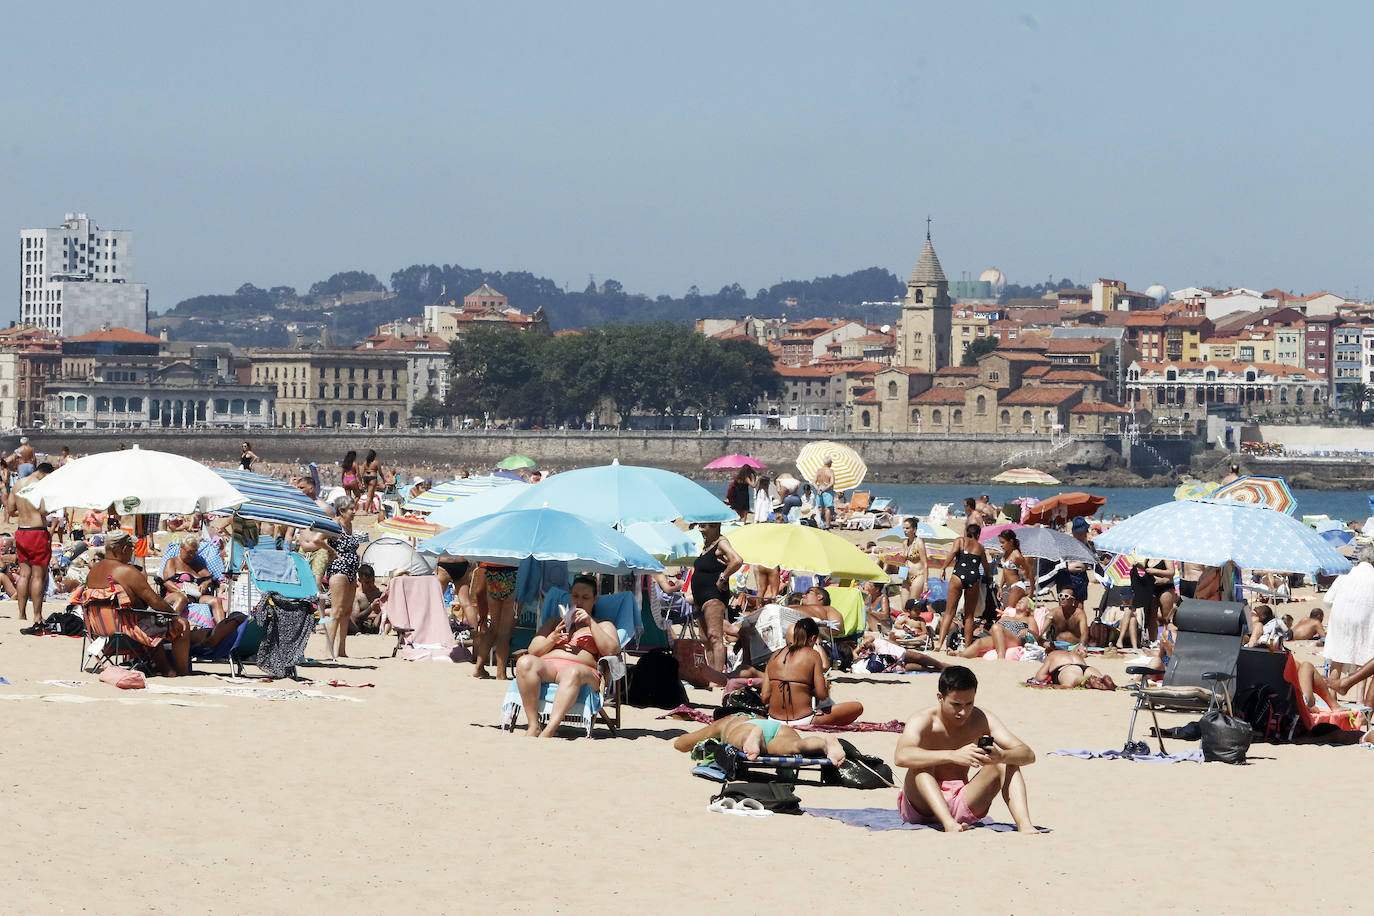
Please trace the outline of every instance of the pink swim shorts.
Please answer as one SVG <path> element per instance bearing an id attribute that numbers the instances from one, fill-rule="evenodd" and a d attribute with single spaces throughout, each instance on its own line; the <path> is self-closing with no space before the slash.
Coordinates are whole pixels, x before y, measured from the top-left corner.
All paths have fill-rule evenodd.
<path id="1" fill-rule="evenodd" d="M 968 783 L 963 780 L 955 779 L 942 781 L 939 787 L 955 821 L 962 825 L 972 825 L 986 816 L 987 812 L 974 813 L 963 799 Z M 903 822 L 914 824 L 939 824 L 939 818 L 922 814 L 907 800 L 904 791 L 899 793 L 898 810 Z"/>

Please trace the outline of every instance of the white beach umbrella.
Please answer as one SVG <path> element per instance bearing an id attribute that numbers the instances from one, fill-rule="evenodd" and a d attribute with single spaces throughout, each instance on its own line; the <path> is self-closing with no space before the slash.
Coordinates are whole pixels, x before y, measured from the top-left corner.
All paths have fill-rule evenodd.
<path id="1" fill-rule="evenodd" d="M 170 453 L 141 449 L 136 445 L 129 449 L 91 455 L 57 469 L 42 480 L 19 491 L 17 495 L 36 506 L 41 505 L 48 511 L 72 508 L 104 509 L 113 504 L 120 515 L 176 513 L 229 509 L 247 501 L 247 497 L 216 473 L 194 460 Z"/>

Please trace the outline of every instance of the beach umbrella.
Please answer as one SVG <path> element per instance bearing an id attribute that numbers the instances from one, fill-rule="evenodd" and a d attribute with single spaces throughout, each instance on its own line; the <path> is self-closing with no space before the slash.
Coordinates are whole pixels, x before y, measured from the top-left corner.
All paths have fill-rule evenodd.
<path id="1" fill-rule="evenodd" d="M 390 517 L 377 524 L 378 530 L 406 538 L 422 539 L 432 537 L 441 531 L 440 526 L 429 521 L 422 515 L 406 513 Z"/>
<path id="2" fill-rule="evenodd" d="M 503 459 L 497 463 L 496 468 L 501 470 L 514 471 L 536 467 L 536 462 L 524 455 L 513 455 Z"/>
<path id="3" fill-rule="evenodd" d="M 1334 575 L 1349 571 L 1352 564 L 1316 532 L 1290 516 L 1266 507 L 1238 501 L 1209 498 L 1171 502 L 1150 508 L 1116 524 L 1095 538 L 1096 548 L 1120 553 L 1213 566 L 1233 562 L 1242 568 L 1297 573 Z"/>
<path id="4" fill-rule="evenodd" d="M 275 478 L 238 469 L 216 469 L 215 472 L 248 499 L 231 510 L 239 517 L 256 521 L 302 528 L 310 528 L 334 535 L 342 534 L 342 529 L 334 517 L 295 487 Z"/>
<path id="5" fill-rule="evenodd" d="M 1134 563 L 1134 557 L 1124 554 L 1117 554 L 1112 561 L 1104 566 L 1105 573 L 1109 584 L 1120 587 L 1130 586 L 1130 570 Z"/>
<path id="6" fill-rule="evenodd" d="M 1265 506 L 1287 514 L 1292 515 L 1296 508 L 1296 501 L 1284 478 L 1255 476 L 1243 476 L 1232 482 L 1221 486 L 1212 494 L 1212 498 L 1233 500 Z"/>
<path id="7" fill-rule="evenodd" d="M 626 527 L 624 534 L 664 564 L 676 564 L 692 560 L 701 554 L 704 544 L 702 534 L 695 529 L 684 531 L 671 522 L 636 522 Z"/>
<path id="8" fill-rule="evenodd" d="M 494 486 L 477 491 L 466 497 L 443 503 L 428 514 L 427 519 L 431 524 L 446 528 L 454 528 L 477 518 L 504 510 L 516 497 L 535 487 L 528 486 Z M 542 482 L 538 487 L 544 487 Z"/>
<path id="9" fill-rule="evenodd" d="M 619 464 L 616 460 L 611 465 L 564 471 L 522 491 L 506 505 L 510 510 L 546 507 L 574 514 L 620 528 L 642 521 L 672 521 L 681 519 L 689 523 L 736 520 L 738 516 L 716 496 L 697 483 L 681 475 L 655 468 Z"/>
<path id="10" fill-rule="evenodd" d="M 421 551 L 460 556 L 472 561 L 516 565 L 525 558 L 566 562 L 576 570 L 615 574 L 662 571 L 662 564 L 635 542 L 602 522 L 549 508 L 536 508 L 505 511 L 475 519 L 461 528 L 446 532 L 417 545 Z"/>
<path id="11" fill-rule="evenodd" d="M 1007 470 L 998 474 L 991 478 L 992 482 L 1015 485 L 1058 485 L 1060 481 L 1048 473 L 1027 467 Z"/>
<path id="12" fill-rule="evenodd" d="M 104 509 L 112 504 L 120 515 L 205 512 L 236 507 L 248 498 L 219 475 L 194 460 L 170 453 L 143 449 L 135 444 L 131 449 L 94 454 L 60 467 L 42 480 L 26 487 L 16 494 L 36 506 L 42 505 L 49 511 L 71 508 Z"/>
<path id="13" fill-rule="evenodd" d="M 999 523 L 982 528 L 980 536 L 981 541 L 986 544 L 990 540 L 996 543 L 999 536 L 1005 531 L 1018 531 L 1027 527 L 1019 523 Z"/>
<path id="14" fill-rule="evenodd" d="M 448 502 L 464 498 L 497 486 L 507 486 L 526 482 L 522 480 L 513 480 L 505 476 L 486 475 L 477 477 L 454 479 L 437 484 L 430 489 L 406 501 L 403 508 L 407 511 L 429 512 Z"/>
<path id="15" fill-rule="evenodd" d="M 802 477 L 814 485 L 816 477 L 827 458 L 831 459 L 835 491 L 855 490 L 863 481 L 867 472 L 867 467 L 862 458 L 851 448 L 831 441 L 821 440 L 804 445 L 796 460 L 796 465 Z"/>
<path id="16" fill-rule="evenodd" d="M 363 550 L 359 562 L 370 565 L 379 576 L 390 577 L 402 572 L 412 575 L 426 575 L 433 574 L 435 570 L 434 560 L 421 554 L 409 541 L 397 537 L 387 536 L 369 542 Z"/>
<path id="17" fill-rule="evenodd" d="M 1035 524 L 1065 520 L 1070 518 L 1092 516 L 1107 503 L 1105 498 L 1081 492 L 1059 493 L 1042 501 L 1033 506 L 1023 514 L 1022 522 Z"/>
<path id="18" fill-rule="evenodd" d="M 764 566 L 806 571 L 836 578 L 887 581 L 888 576 L 870 556 L 845 539 L 827 531 L 807 526 L 784 524 L 755 524 L 731 531 L 728 536 L 729 543 L 745 562 Z"/>
<path id="19" fill-rule="evenodd" d="M 1205 498 L 1213 495 L 1221 484 L 1215 482 L 1191 480 L 1186 480 L 1175 488 L 1173 496 L 1175 500 Z"/>
<path id="20" fill-rule="evenodd" d="M 1096 563 L 1096 557 L 1092 550 L 1070 535 L 1053 529 L 1033 527 L 1023 527 L 1016 531 L 1020 544 L 1021 551 L 1025 556 L 1056 561 L 1073 560 L 1092 565 Z M 995 535 L 990 538 L 984 537 L 981 542 L 987 548 L 1000 549 L 1000 543 Z"/>
<path id="21" fill-rule="evenodd" d="M 1319 536 L 1337 548 L 1343 547 L 1349 544 L 1353 541 L 1355 536 L 1353 532 L 1345 529 L 1334 528 L 1323 530 L 1318 532 Z"/>
<path id="22" fill-rule="evenodd" d="M 710 470 L 737 469 L 742 467 L 761 468 L 767 468 L 766 464 L 747 455 L 731 454 L 716 459 L 707 464 L 704 469 Z"/>

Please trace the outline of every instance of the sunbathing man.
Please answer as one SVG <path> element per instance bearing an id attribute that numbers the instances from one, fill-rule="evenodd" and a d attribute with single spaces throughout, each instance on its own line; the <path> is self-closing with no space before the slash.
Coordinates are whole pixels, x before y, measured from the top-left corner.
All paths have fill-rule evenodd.
<path id="1" fill-rule="evenodd" d="M 1048 683 L 1056 686 L 1071 687 L 1083 686 L 1089 689 L 1116 690 L 1116 686 L 1110 677 L 1088 663 L 1086 656 L 1081 651 L 1055 650 L 1048 653 L 1040 668 L 1031 680 L 1036 683 Z"/>
<path id="2" fill-rule="evenodd" d="M 779 756 L 826 757 L 832 764 L 839 765 L 845 761 L 845 753 L 837 738 L 831 734 L 801 736 L 794 728 L 776 721 L 757 717 L 749 713 L 720 710 L 724 715 L 704 728 L 679 736 L 674 742 L 674 748 L 682 752 L 689 752 L 700 742 L 714 738 L 739 749 L 749 761 L 756 759 L 763 753 Z"/>
<path id="3" fill-rule="evenodd" d="M 972 671 L 963 666 L 950 666 L 939 677 L 936 706 L 913 715 L 896 745 L 895 764 L 908 770 L 897 804 L 903 822 L 938 824 L 947 832 L 961 832 L 987 815 L 996 796 L 1001 793 L 1019 832 L 1036 832 L 1029 815 L 1026 785 L 1021 768 L 1035 762 L 1035 753 L 1007 729 L 996 716 L 974 705 L 978 681 Z M 971 778 L 970 768 L 978 768 Z"/>
<path id="4" fill-rule="evenodd" d="M 1326 639 L 1326 629 L 1324 625 L 1324 613 L 1320 608 L 1312 611 L 1308 617 L 1293 624 L 1291 628 L 1292 633 L 1291 640 L 1296 641 L 1319 639 Z"/>
<path id="5" fill-rule="evenodd" d="M 830 604 L 831 599 L 828 589 L 820 586 L 812 586 L 804 595 L 798 608 L 804 614 L 817 620 L 829 623 L 832 635 L 839 635 L 843 629 L 843 618 L 840 612 Z"/>
<path id="6" fill-rule="evenodd" d="M 149 583 L 146 573 L 132 565 L 135 539 L 126 532 L 118 529 L 107 537 L 105 543 L 105 557 L 91 566 L 87 581 L 93 587 L 100 587 L 112 580 L 124 589 L 134 609 L 150 609 L 169 614 L 174 613 L 170 606 Z M 153 648 L 150 656 L 163 675 L 170 676 L 189 675 L 190 626 L 184 618 L 150 615 L 141 616 L 137 626 L 147 637 L 163 639 L 171 645 L 171 663 L 160 647 Z M 230 622 L 228 617 L 216 629 Z"/>

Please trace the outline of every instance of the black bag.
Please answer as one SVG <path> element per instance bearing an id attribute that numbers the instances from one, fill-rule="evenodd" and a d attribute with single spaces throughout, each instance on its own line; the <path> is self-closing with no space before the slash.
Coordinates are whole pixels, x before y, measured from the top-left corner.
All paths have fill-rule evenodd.
<path id="1" fill-rule="evenodd" d="M 1112 630 L 1110 626 L 1106 624 L 1102 617 L 1098 616 L 1089 624 L 1087 639 L 1087 646 L 1100 648 L 1108 646 L 1111 641 Z"/>
<path id="2" fill-rule="evenodd" d="M 858 789 L 874 789 L 890 787 L 893 783 L 893 771 L 880 757 L 864 754 L 848 741 L 841 739 L 839 743 L 845 752 L 846 760 L 838 767 L 827 765 L 822 767 L 821 780 L 823 784 Z"/>
<path id="3" fill-rule="evenodd" d="M 768 811 L 779 814 L 801 814 L 800 799 L 787 784 L 775 782 L 753 782 L 737 781 L 725 784 L 716 798 L 727 797 L 737 800 L 748 798 L 756 800 Z"/>
<path id="4" fill-rule="evenodd" d="M 764 717 L 768 716 L 768 709 L 762 698 L 760 687 L 748 685 L 725 695 L 722 700 L 722 705 L 725 709 L 733 711 L 744 711 Z"/>
<path id="5" fill-rule="evenodd" d="M 64 611 L 49 615 L 44 624 L 46 632 L 55 635 L 79 637 L 85 634 L 84 620 L 77 614 L 70 611 Z"/>
<path id="6" fill-rule="evenodd" d="M 271 678 L 296 678 L 296 662 L 301 659 L 315 625 L 315 607 L 312 601 L 304 599 L 287 599 L 275 593 L 267 593 L 252 613 L 252 619 L 263 629 L 263 635 L 253 663 Z"/>
<path id="7" fill-rule="evenodd" d="M 1246 754 L 1252 740 L 1252 729 L 1248 721 L 1229 714 L 1220 709 L 1215 709 L 1200 720 L 1201 736 L 1201 747 L 1205 761 L 1218 761 L 1231 764 L 1242 764 L 1246 762 Z"/>
<path id="8" fill-rule="evenodd" d="M 1254 687 L 1239 698 L 1236 705 L 1241 717 L 1249 723 L 1258 740 L 1267 743 L 1288 743 L 1292 741 L 1299 723 L 1299 717 L 1294 709 L 1291 697 L 1295 695 L 1290 689 L 1286 699 L 1274 686 L 1261 684 Z"/>
<path id="9" fill-rule="evenodd" d="M 679 676 L 678 662 L 671 650 L 656 647 L 639 659 L 629 672 L 628 681 L 627 701 L 629 705 L 641 708 L 649 707 L 670 710 L 687 704 L 688 698 Z"/>

